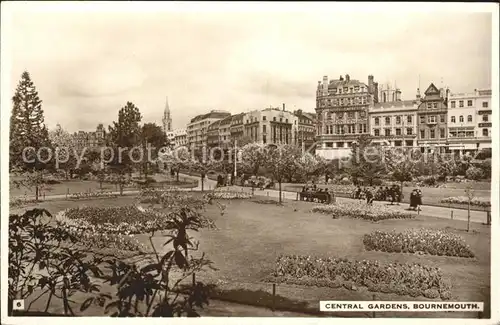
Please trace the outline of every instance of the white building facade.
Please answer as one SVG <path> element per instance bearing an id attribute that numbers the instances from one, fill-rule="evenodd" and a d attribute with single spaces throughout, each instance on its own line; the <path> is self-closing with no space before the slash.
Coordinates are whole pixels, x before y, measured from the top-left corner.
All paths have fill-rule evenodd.
<path id="1" fill-rule="evenodd" d="M 491 149 L 491 132 L 492 122 L 491 118 L 492 114 L 491 105 L 491 90 L 475 90 L 474 92 L 468 93 L 453 93 L 449 95 L 448 102 L 448 149 L 452 152 L 456 153 L 473 152 L 483 149 Z"/>

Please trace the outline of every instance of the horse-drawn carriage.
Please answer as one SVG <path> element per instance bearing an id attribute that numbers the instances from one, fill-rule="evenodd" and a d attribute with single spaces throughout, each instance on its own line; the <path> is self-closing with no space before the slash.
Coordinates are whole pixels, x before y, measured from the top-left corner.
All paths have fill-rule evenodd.
<path id="1" fill-rule="evenodd" d="M 317 202 L 322 203 L 330 204 L 332 200 L 332 198 L 331 194 L 325 191 L 310 192 L 308 191 L 301 191 L 303 192 L 299 192 L 299 197 L 301 201 Z"/>

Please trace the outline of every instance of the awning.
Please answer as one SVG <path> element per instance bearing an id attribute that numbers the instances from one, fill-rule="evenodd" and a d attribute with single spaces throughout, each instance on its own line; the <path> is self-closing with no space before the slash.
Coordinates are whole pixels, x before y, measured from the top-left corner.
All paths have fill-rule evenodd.
<path id="1" fill-rule="evenodd" d="M 489 143 L 480 143 L 479 145 L 479 149 L 492 149 L 492 144 L 491 142 Z"/>

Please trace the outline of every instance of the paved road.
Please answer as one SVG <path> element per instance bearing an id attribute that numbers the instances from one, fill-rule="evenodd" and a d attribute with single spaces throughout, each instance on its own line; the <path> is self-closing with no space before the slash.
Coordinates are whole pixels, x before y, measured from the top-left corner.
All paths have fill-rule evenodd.
<path id="1" fill-rule="evenodd" d="M 429 206 L 423 205 L 420 214 L 426 216 L 451 219 L 451 214 L 453 211 L 453 219 L 467 221 L 467 210 L 446 208 L 446 207 Z M 486 212 L 482 211 L 470 211 L 471 222 L 484 223 L 486 222 Z M 278 199 L 279 197 L 279 191 L 275 190 L 262 190 L 256 189 L 254 194 L 260 196 L 265 196 Z M 282 198 L 285 200 L 296 200 L 297 194 L 296 192 L 290 192 L 282 191 Z M 209 190 L 214 189 L 216 185 L 216 181 L 208 179 L 205 179 L 204 184 L 204 189 Z M 227 188 L 229 190 L 252 192 L 250 187 L 232 186 Z M 50 195 L 45 197 L 45 200 L 55 200 L 66 199 L 66 194 L 60 195 Z M 200 181 L 196 188 L 184 188 L 180 190 L 188 191 L 201 191 Z M 139 190 L 123 191 L 123 195 L 134 195 L 139 193 Z M 337 202 L 346 202 L 355 201 L 354 199 L 337 197 Z M 199 177 L 182 174 L 182 177 L 199 181 Z M 386 202 L 375 201 L 374 205 L 382 205 L 387 204 Z M 408 204 L 401 204 L 400 209 L 408 209 Z M 119 192 L 113 192 L 114 195 L 119 195 Z"/>

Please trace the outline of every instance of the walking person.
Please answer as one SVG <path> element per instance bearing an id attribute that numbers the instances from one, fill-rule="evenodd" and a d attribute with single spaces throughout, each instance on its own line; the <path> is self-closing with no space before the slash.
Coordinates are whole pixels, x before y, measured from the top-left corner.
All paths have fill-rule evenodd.
<path id="1" fill-rule="evenodd" d="M 417 190 L 415 189 L 411 191 L 410 198 L 410 205 L 409 209 L 412 210 L 416 210 L 418 205 L 417 196 Z"/>
<path id="2" fill-rule="evenodd" d="M 421 207 L 423 203 L 422 202 L 422 192 L 419 188 L 417 191 L 417 208 L 420 212 L 421 211 Z"/>
<path id="3" fill-rule="evenodd" d="M 368 205 L 372 205 L 373 201 L 373 193 L 369 190 L 371 189 L 366 189 L 365 193 L 366 197 L 366 201 Z"/>

